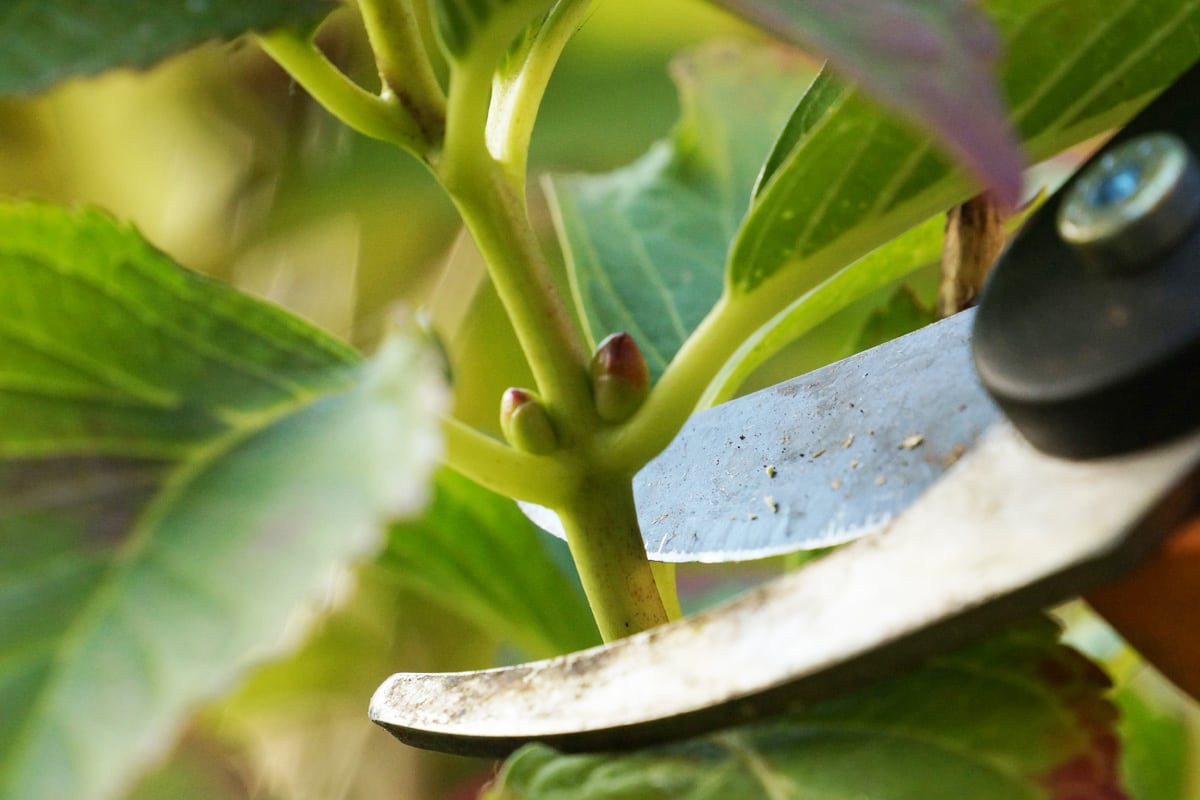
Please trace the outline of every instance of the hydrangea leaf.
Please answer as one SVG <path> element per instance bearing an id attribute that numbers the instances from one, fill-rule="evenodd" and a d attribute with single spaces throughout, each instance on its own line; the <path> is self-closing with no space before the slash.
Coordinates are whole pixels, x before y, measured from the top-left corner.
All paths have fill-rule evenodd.
<path id="1" fill-rule="evenodd" d="M 1118 800 L 1126 797 L 1117 780 L 1116 710 L 1106 698 L 1107 676 L 1078 652 L 1057 643 L 1055 624 L 1041 621 L 1003 632 L 980 644 L 929 661 L 919 669 L 776 720 L 749 725 L 691 741 L 628 754 L 563 755 L 539 744 L 520 749 L 506 764 L 487 797 L 492 800 L 712 800 L 735 797 L 741 800 L 850 800 L 869 796 L 873 800 L 1066 800 L 1085 797 Z"/>
<path id="2" fill-rule="evenodd" d="M 91 75 L 115 67 L 145 68 L 168 56 L 212 39 L 228 40 L 249 32 L 296 24 L 310 24 L 336 8 L 332 0 L 127 0 L 113 3 L 99 3 L 86 0 L 40 0 L 36 2 L 9 2 L 0 7 L 0 94 L 23 94 L 36 92 L 62 80 L 79 75 Z"/>
<path id="3" fill-rule="evenodd" d="M 249 665 L 294 643 L 296 610 L 325 598 L 335 573 L 378 547 L 386 521 L 421 509 L 439 449 L 435 419 L 443 400 L 438 370 L 423 349 L 401 336 L 393 336 L 370 363 L 303 322 L 175 265 L 131 230 L 98 213 L 20 204 L 0 206 L 0 472 L 0 708 L 0 797 L 28 800 L 112 797 L 166 747 L 195 703 L 228 687 Z"/>
<path id="4" fill-rule="evenodd" d="M 796 100 L 815 73 L 811 64 L 785 49 L 722 45 L 704 49 L 674 61 L 672 75 L 680 90 L 681 120 L 669 140 L 659 143 L 639 161 L 607 175 L 554 177 L 549 183 L 559 234 L 565 248 L 573 291 L 592 344 L 619 330 L 631 334 L 641 349 L 655 379 L 722 291 L 726 251 L 743 216 L 760 166 Z"/>

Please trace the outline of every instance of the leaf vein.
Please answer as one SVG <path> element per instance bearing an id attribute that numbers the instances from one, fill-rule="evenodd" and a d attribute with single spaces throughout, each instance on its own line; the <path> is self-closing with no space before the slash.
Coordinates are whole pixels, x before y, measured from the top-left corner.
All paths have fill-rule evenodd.
<path id="1" fill-rule="evenodd" d="M 80 352 L 61 347 L 52 339 L 38 335 L 33 331 L 11 325 L 0 318 L 0 337 L 26 348 L 58 363 L 78 374 L 101 383 L 110 388 L 115 389 L 147 406 L 162 408 L 178 405 L 182 399 L 178 393 L 150 385 L 110 363 L 100 362 Z"/>
<path id="2" fill-rule="evenodd" d="M 154 331 L 173 340 L 184 348 L 202 357 L 238 371 L 252 379 L 273 387 L 291 398 L 302 399 L 307 392 L 294 382 L 272 374 L 262 367 L 240 356 L 236 349 L 222 350 L 174 323 L 169 317 L 114 289 L 114 285 L 94 280 L 86 274 L 65 269 L 61 265 L 42 259 L 31 258 L 28 262 L 55 274 L 63 280 L 73 281 L 97 294 L 132 315 L 149 331 Z M 181 297 L 189 305 L 195 305 L 195 298 Z M 130 266 L 141 271 L 132 261 Z M 162 282 L 155 283 L 162 288 Z"/>
<path id="3" fill-rule="evenodd" d="M 1086 91 L 1080 93 L 1074 102 L 1059 117 L 1069 122 L 1099 94 L 1108 88 L 1117 80 L 1121 78 L 1130 65 L 1155 48 L 1165 39 L 1175 32 L 1176 25 L 1191 14 L 1195 10 L 1187 4 L 1183 4 L 1176 15 L 1157 29 L 1155 33 L 1128 54 L 1116 65 L 1111 68 L 1089 85 Z M 1138 0 L 1130 0 L 1120 17 L 1135 10 Z M 1110 23 L 1115 26 L 1118 20 L 1115 16 Z M 1082 55 L 1087 50 L 1080 50 Z"/>

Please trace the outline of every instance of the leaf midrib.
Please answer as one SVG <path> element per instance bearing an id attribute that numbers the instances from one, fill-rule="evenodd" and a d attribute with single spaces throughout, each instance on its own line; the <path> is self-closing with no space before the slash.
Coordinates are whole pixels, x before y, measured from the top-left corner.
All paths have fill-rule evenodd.
<path id="1" fill-rule="evenodd" d="M 199 449 L 191 459 L 184 458 L 167 476 L 162 489 L 142 510 L 129 534 L 114 552 L 91 598 L 60 638 L 52 656 L 49 678 L 40 688 L 27 716 L 24 728 L 13 737 L 8 757 L 0 761 L 0 777 L 7 781 L 12 779 L 21 756 L 29 747 L 37 729 L 36 724 L 55 695 L 62 672 L 61 665 L 68 663 L 97 621 L 119 609 L 120 604 L 116 600 L 118 590 L 134 567 L 152 546 L 156 528 L 191 482 L 222 457 L 272 425 L 330 395 L 311 392 L 307 398 L 297 398 L 296 402 L 274 405 L 252 418 L 257 423 L 231 427 L 227 434 L 216 438 L 210 445 Z"/>

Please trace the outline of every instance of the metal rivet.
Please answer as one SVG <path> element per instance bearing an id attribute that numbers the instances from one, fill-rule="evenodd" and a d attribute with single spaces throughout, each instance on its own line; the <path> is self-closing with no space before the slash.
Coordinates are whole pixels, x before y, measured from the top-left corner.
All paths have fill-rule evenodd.
<path id="1" fill-rule="evenodd" d="M 1067 191 L 1058 213 L 1058 230 L 1063 239 L 1082 251 L 1091 260 L 1109 272 L 1132 272 L 1144 268 L 1169 249 L 1200 220 L 1200 168 L 1186 144 L 1175 135 L 1159 132 L 1140 136 L 1118 145 L 1088 166 Z"/>

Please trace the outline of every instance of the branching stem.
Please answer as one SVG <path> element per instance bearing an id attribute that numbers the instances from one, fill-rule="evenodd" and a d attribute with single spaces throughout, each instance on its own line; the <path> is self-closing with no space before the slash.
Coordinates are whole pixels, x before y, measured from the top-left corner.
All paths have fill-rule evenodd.
<path id="1" fill-rule="evenodd" d="M 691 414 L 711 381 L 741 343 L 757 329 L 763 318 L 763 309 L 756 303 L 733 300 L 727 292 L 710 311 L 680 349 L 635 415 L 624 425 L 608 430 L 599 449 L 605 453 L 608 468 L 636 471 L 668 445 Z"/>
<path id="2" fill-rule="evenodd" d="M 539 392 L 569 446 L 599 421 L 592 405 L 587 374 L 587 354 L 557 284 L 540 249 L 524 203 L 503 170 L 486 149 L 484 134 L 491 84 L 491 71 L 473 69 L 470 62 L 455 69 L 451 85 L 445 152 L 436 169 L 488 265 L 489 272 L 535 378 Z"/>
<path id="3" fill-rule="evenodd" d="M 534 376 L 540 397 L 553 422 L 560 448 L 541 457 L 518 451 L 450 418 L 443 420 L 447 465 L 492 490 L 557 510 L 596 620 L 607 641 L 667 622 L 668 615 L 643 545 L 632 494 L 632 471 L 604 469 L 605 455 L 597 446 L 608 428 L 596 412 L 588 369 L 588 354 L 538 242 L 525 203 L 526 160 L 531 128 L 553 65 L 590 0 L 560 0 L 498 80 L 495 75 L 514 35 L 530 23 L 536 4 L 501 4 L 482 37 L 452 59 L 448 97 L 436 84 L 410 0 L 360 0 L 384 89 L 379 98 L 351 82 L 307 40 L 286 32 L 263 37 L 263 47 L 320 102 L 357 131 L 401 145 L 429 165 L 455 203 L 482 256 Z M 657 571 L 673 614 L 679 614 L 670 567 Z M 488 149 L 493 136 L 497 152 Z"/>
<path id="4" fill-rule="evenodd" d="M 505 169 L 515 189 L 523 196 L 527 174 L 527 159 L 532 132 L 537 113 L 551 76 L 565 46 L 585 17 L 592 4 L 592 0 L 558 0 L 538 30 L 497 74 L 487 124 L 487 144 L 492 155 Z"/>
<path id="5" fill-rule="evenodd" d="M 422 35 L 420 25 L 411 0 L 359 0 L 359 6 L 380 74 L 384 98 L 392 98 L 408 111 L 428 142 L 439 142 L 444 132 L 446 117 L 446 98 L 434 72 Z"/>
<path id="6" fill-rule="evenodd" d="M 408 151 L 424 162 L 438 143 L 430 139 L 408 110 L 394 99 L 377 96 L 358 86 L 325 57 L 312 41 L 286 29 L 259 36 L 258 40 L 263 49 L 319 103 L 353 129 L 369 137 L 393 143 Z"/>
<path id="7" fill-rule="evenodd" d="M 576 476 L 578 471 L 560 457 L 550 456 L 538 456 L 521 452 L 453 418 L 447 417 L 441 421 L 445 445 L 445 462 L 449 467 L 491 490 L 513 498 L 550 507 L 560 506 L 573 494 L 578 481 Z"/>

